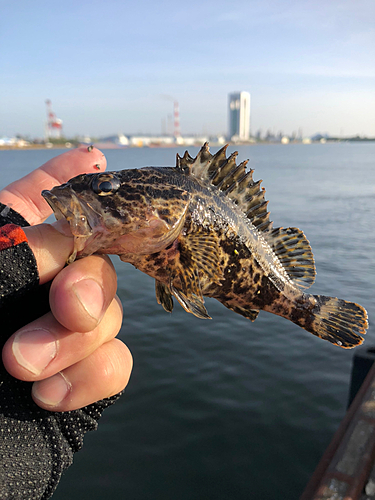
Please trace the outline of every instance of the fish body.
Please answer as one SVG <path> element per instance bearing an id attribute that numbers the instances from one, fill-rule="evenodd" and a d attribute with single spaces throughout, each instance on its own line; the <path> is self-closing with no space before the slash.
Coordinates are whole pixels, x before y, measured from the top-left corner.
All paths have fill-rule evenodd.
<path id="1" fill-rule="evenodd" d="M 261 181 L 253 182 L 253 170 L 246 171 L 246 162 L 236 165 L 237 152 L 226 158 L 226 146 L 212 156 L 206 143 L 194 159 L 186 152 L 183 157 L 177 156 L 177 167 L 151 167 L 77 176 L 66 183 L 42 194 L 53 209 L 57 218 L 65 217 L 69 223 L 75 242 L 74 250 L 68 262 L 95 253 L 115 254 L 155 279 L 157 301 L 170 313 L 173 308 L 173 296 L 189 312 L 200 318 L 209 318 L 204 302 L 204 296 L 215 298 L 232 310 L 253 321 L 261 309 L 282 316 L 310 332 L 339 346 L 350 348 L 362 343 L 367 326 L 367 312 L 360 305 L 335 298 L 309 294 L 304 291 L 315 281 L 315 266 L 310 244 L 301 230 L 294 228 L 274 228 L 269 218 L 264 188 L 260 187 Z"/>

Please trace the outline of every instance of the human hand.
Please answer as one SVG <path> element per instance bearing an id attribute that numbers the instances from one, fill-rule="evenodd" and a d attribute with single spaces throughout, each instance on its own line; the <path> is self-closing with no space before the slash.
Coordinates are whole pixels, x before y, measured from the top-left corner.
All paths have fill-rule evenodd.
<path id="1" fill-rule="evenodd" d="M 122 308 L 119 299 L 115 296 L 117 283 L 115 271 L 109 257 L 94 255 L 74 262 L 65 268 L 65 263 L 73 248 L 73 238 L 65 221 L 59 221 L 53 224 L 40 224 L 50 215 L 51 210 L 40 194 L 43 189 L 50 189 L 81 173 L 97 172 L 97 164 L 103 171 L 107 165 L 103 154 L 95 148 L 91 151 L 83 147 L 65 153 L 51 160 L 25 177 L 13 183 L 0 192 L 0 202 L 10 206 L 24 217 L 32 226 L 24 228 L 30 246 L 36 258 L 41 284 L 52 280 L 50 291 L 50 312 L 15 332 L 8 340 L 3 349 L 3 363 L 8 372 L 16 378 L 33 382 L 32 397 L 40 407 L 53 411 L 66 411 L 73 410 L 118 393 L 127 385 L 132 367 L 132 357 L 126 346 L 115 337 L 120 329 L 122 320 Z"/>

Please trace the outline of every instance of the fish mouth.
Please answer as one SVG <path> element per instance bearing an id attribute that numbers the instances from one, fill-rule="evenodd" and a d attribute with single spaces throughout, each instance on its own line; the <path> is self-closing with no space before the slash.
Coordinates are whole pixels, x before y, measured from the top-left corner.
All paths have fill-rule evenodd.
<path id="1" fill-rule="evenodd" d="M 67 218 L 68 214 L 66 209 L 60 201 L 58 197 L 48 190 L 43 190 L 41 194 L 43 197 L 47 202 L 52 209 L 54 213 L 56 220 L 61 220 L 59 219 Z"/>
<path id="2" fill-rule="evenodd" d="M 66 186 L 59 186 L 50 190 L 45 190 L 41 193 L 43 197 L 51 207 L 57 220 L 66 219 L 69 224 L 71 233 L 74 237 L 74 248 L 72 253 L 68 258 L 67 263 L 71 263 L 78 257 L 82 256 L 87 247 L 97 235 L 93 235 L 95 226 L 98 222 L 99 216 L 87 203 L 80 199 L 70 187 Z M 89 255 L 94 252 L 88 252 Z"/>
<path id="3" fill-rule="evenodd" d="M 57 220 L 64 219 L 68 222 L 72 234 L 74 238 L 74 246 L 73 251 L 67 260 L 68 264 L 72 263 L 76 258 L 83 258 L 101 250 L 107 244 L 110 239 L 114 240 L 117 236 L 115 232 L 112 236 L 113 231 L 113 227 L 107 227 L 107 222 L 100 211 L 100 207 L 95 210 L 95 205 L 92 200 L 87 201 L 68 184 L 54 187 L 50 190 L 45 190 L 41 193 L 43 197 L 52 209 Z"/>
<path id="4" fill-rule="evenodd" d="M 77 197 L 72 189 L 61 191 L 57 194 L 54 191 L 59 188 L 54 188 L 51 190 L 43 190 L 41 194 L 50 206 L 52 209 L 57 220 L 63 219 L 65 218 L 69 223 L 72 234 L 77 237 L 88 237 L 92 234 L 95 220 L 98 214 L 97 214 L 85 203 Z"/>

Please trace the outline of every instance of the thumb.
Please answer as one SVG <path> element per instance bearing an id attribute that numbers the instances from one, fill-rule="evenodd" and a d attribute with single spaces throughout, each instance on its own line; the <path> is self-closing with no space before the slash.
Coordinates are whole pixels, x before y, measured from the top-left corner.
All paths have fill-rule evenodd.
<path id="1" fill-rule="evenodd" d="M 70 232 L 68 223 L 64 220 L 60 220 L 52 224 L 43 224 L 25 227 L 23 229 L 27 237 L 29 245 L 36 259 L 40 280 L 40 284 L 46 283 L 54 278 L 59 271 L 64 267 L 69 256 L 73 250 L 73 237 Z"/>

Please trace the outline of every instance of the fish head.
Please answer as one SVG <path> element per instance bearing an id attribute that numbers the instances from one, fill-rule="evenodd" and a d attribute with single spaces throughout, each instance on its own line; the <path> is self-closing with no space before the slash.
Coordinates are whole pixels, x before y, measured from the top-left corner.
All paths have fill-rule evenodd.
<path id="1" fill-rule="evenodd" d="M 173 243 L 181 231 L 186 217 L 189 197 L 186 191 L 169 185 L 159 176 L 146 171 L 147 169 L 131 169 L 118 172 L 110 172 L 94 174 L 81 174 L 63 184 L 41 193 L 51 207 L 57 220 L 65 218 L 74 237 L 74 250 L 67 262 L 72 262 L 77 257 L 82 257 L 97 253 L 124 255 L 129 254 L 148 254 L 160 251 Z"/>

